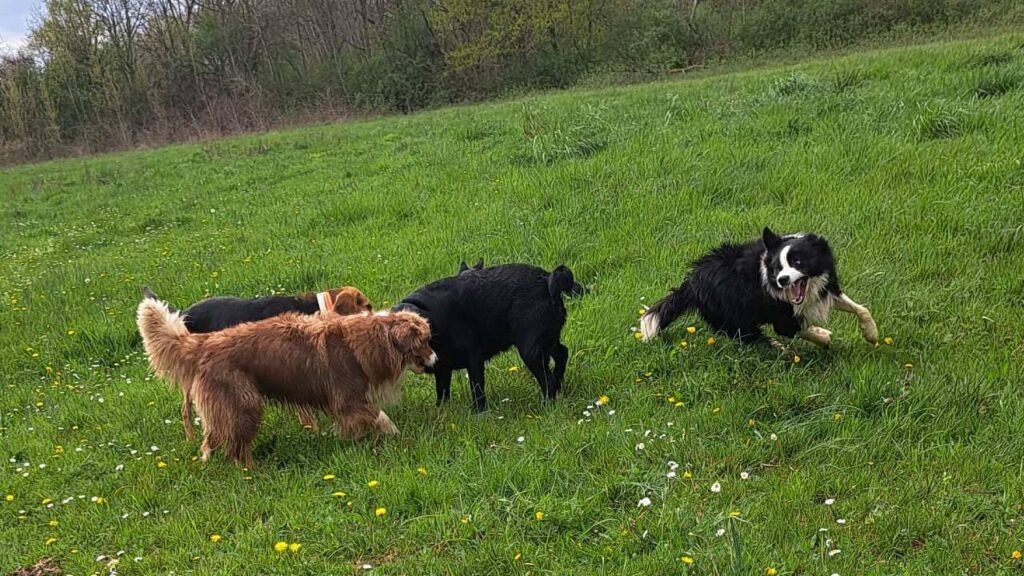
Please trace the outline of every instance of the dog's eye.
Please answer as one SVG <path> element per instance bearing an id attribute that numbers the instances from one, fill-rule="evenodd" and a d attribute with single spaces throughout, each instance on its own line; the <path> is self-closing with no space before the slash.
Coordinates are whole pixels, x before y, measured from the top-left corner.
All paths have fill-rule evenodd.
<path id="1" fill-rule="evenodd" d="M 793 261 L 793 265 L 796 266 L 800 266 L 802 263 L 801 259 L 798 258 Z"/>

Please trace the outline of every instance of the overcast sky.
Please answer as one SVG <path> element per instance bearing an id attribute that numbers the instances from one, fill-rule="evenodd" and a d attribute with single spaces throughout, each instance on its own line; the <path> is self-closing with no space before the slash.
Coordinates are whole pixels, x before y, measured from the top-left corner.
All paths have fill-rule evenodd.
<path id="1" fill-rule="evenodd" d="M 42 4 L 42 0 L 0 0 L 0 52 L 9 52 L 24 45 L 27 40 L 28 29 L 30 21 L 38 11 Z"/>

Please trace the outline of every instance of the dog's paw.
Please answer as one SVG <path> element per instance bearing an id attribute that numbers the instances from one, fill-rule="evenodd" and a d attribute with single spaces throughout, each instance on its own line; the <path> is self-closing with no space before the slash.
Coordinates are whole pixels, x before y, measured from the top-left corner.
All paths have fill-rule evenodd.
<path id="1" fill-rule="evenodd" d="M 830 347 L 832 343 L 832 332 L 826 329 L 819 327 L 811 327 L 809 330 L 813 333 L 816 338 L 814 342 L 820 346 L 825 347 Z"/>
<path id="2" fill-rule="evenodd" d="M 380 411 L 375 422 L 376 427 L 384 434 L 393 435 L 399 434 L 399 431 L 397 427 L 391 420 L 384 411 Z"/>
<path id="3" fill-rule="evenodd" d="M 865 340 L 872 344 L 878 344 L 879 340 L 877 327 L 873 319 L 869 316 L 868 316 L 860 321 L 860 330 Z"/>

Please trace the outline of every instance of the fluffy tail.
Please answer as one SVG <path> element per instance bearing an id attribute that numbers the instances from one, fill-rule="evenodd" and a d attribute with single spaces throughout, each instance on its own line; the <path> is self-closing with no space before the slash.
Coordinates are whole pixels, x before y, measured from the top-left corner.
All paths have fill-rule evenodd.
<path id="1" fill-rule="evenodd" d="M 150 290 L 149 286 L 142 286 L 142 293 L 145 299 L 159 300 L 158 296 Z M 165 302 L 164 304 L 170 312 L 176 312 L 180 311 Z"/>
<path id="2" fill-rule="evenodd" d="M 189 386 L 195 376 L 195 363 L 191 361 L 190 346 L 191 335 L 186 328 L 181 315 L 177 312 L 171 311 L 165 303 L 155 298 L 147 297 L 139 304 L 137 312 L 137 323 L 150 364 L 157 375 L 174 381 L 183 387 Z"/>
<path id="3" fill-rule="evenodd" d="M 563 292 L 572 296 L 583 294 L 583 287 L 576 282 L 572 272 L 567 266 L 560 265 L 552 271 L 548 278 L 549 293 L 554 300 L 560 299 Z"/>
<path id="4" fill-rule="evenodd" d="M 650 340 L 656 336 L 660 330 L 666 327 L 683 313 L 695 306 L 688 283 L 684 281 L 681 286 L 671 291 L 669 295 L 657 302 L 647 310 L 640 320 L 640 328 L 645 342 Z"/>

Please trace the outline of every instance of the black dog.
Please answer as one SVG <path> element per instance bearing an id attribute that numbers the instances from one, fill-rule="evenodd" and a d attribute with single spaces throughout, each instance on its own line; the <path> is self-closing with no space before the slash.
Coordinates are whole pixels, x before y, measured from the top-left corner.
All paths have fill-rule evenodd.
<path id="1" fill-rule="evenodd" d="M 473 270 L 482 270 L 484 267 L 484 262 L 482 258 L 480 258 L 475 265 L 471 268 L 467 265 L 465 261 L 461 261 L 460 264 L 458 274 L 461 274 L 468 271 Z"/>
<path id="2" fill-rule="evenodd" d="M 798 336 L 822 346 L 831 345 L 831 332 L 820 327 L 827 319 L 832 307 L 855 315 L 859 318 L 862 335 L 868 342 L 877 343 L 878 333 L 870 312 L 841 292 L 832 252 L 826 240 L 815 234 L 795 234 L 779 237 L 766 227 L 760 240 L 744 244 L 725 244 L 696 260 L 682 285 L 651 307 L 641 318 L 641 332 L 646 342 L 688 309 L 696 309 L 713 329 L 744 342 L 765 340 L 760 327 L 770 323 L 778 335 L 789 337 Z M 782 347 L 778 342 L 770 340 L 775 347 Z"/>
<path id="3" fill-rule="evenodd" d="M 567 315 L 561 295 L 579 289 L 569 268 L 559 265 L 551 274 L 538 267 L 522 264 L 509 264 L 488 268 L 463 270 L 457 275 L 428 284 L 408 296 L 395 306 L 393 310 L 411 310 L 427 318 L 431 326 L 431 346 L 439 358 L 431 370 L 435 376 L 438 405 L 449 399 L 452 371 L 467 368 L 475 411 L 485 410 L 484 373 L 485 361 L 514 345 L 525 364 L 537 380 L 544 396 L 552 400 L 561 388 L 568 359 L 568 350 L 560 341 L 560 334 Z"/>
<path id="4" fill-rule="evenodd" d="M 308 315 L 331 310 L 343 315 L 352 314 L 365 311 L 372 312 L 372 306 L 367 298 L 357 289 L 350 286 L 317 293 L 309 293 L 298 296 L 269 296 L 250 299 L 231 297 L 213 297 L 205 299 L 192 305 L 183 312 L 185 325 L 189 332 L 194 333 L 216 332 L 246 322 L 253 322 L 281 315 L 287 312 L 295 312 Z M 159 300 L 157 296 L 147 287 L 142 287 L 144 297 Z M 178 311 L 171 308 L 172 313 Z"/>

